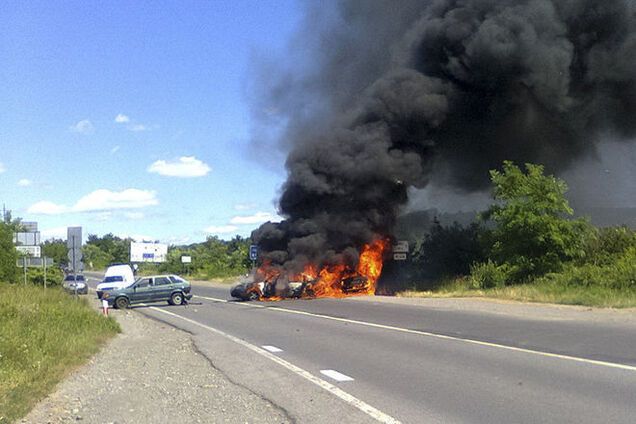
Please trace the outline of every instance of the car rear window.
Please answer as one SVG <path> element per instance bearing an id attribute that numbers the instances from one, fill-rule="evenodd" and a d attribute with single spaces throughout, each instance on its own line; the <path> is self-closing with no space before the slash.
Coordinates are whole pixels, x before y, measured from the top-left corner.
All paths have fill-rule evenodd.
<path id="1" fill-rule="evenodd" d="M 177 284 L 181 283 L 185 283 L 186 281 L 183 279 L 177 276 L 170 276 L 170 280 L 171 279 L 173 283 Z"/>
<path id="2" fill-rule="evenodd" d="M 104 282 L 106 283 L 115 282 L 121 282 L 123 281 L 123 277 L 121 276 L 109 276 L 104 278 Z"/>
<path id="3" fill-rule="evenodd" d="M 166 285 L 171 284 L 171 282 L 168 278 L 164 277 L 156 277 L 155 280 L 155 285 Z"/>

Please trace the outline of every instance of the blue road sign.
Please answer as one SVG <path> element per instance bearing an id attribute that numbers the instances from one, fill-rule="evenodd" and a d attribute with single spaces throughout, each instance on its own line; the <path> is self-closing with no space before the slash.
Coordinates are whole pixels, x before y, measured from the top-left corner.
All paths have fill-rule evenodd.
<path id="1" fill-rule="evenodd" d="M 249 252 L 249 256 L 250 260 L 254 261 L 257 260 L 258 254 L 258 246 L 256 245 L 250 245 Z"/>

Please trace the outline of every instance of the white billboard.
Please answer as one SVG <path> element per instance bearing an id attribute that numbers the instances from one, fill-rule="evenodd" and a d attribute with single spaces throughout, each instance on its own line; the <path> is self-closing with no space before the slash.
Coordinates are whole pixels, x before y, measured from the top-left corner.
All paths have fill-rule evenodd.
<path id="1" fill-rule="evenodd" d="M 130 255 L 130 262 L 164 262 L 166 261 L 168 245 L 160 243 L 131 242 Z"/>

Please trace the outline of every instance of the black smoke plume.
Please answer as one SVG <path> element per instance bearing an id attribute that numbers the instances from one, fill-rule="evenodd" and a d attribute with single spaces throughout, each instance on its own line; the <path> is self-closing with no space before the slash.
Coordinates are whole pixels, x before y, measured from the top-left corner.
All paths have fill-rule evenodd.
<path id="1" fill-rule="evenodd" d="M 287 161 L 288 178 L 282 189 L 279 208 L 286 220 L 279 224 L 266 223 L 252 234 L 268 260 L 296 270 L 307 261 L 322 264 L 339 261 L 355 264 L 361 244 L 390 233 L 400 210 L 407 201 L 408 187 L 424 188 L 430 183 L 471 192 L 488 185 L 488 170 L 500 166 L 503 160 L 543 163 L 551 173 L 565 169 L 577 159 L 593 152 L 598 141 L 605 136 L 629 140 L 636 132 L 636 24 L 634 3 L 626 0 L 522 0 L 404 1 L 344 0 L 325 6 L 324 2 L 309 3 L 304 31 L 295 45 L 307 55 L 303 64 L 281 76 L 279 83 L 272 86 L 267 100 L 287 124 L 281 141 L 290 151 Z"/>

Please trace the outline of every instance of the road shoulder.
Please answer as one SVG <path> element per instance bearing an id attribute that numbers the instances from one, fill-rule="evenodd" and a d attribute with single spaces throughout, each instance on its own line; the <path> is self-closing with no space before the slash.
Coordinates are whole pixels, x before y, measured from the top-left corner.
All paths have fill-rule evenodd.
<path id="1" fill-rule="evenodd" d="M 37 405 L 21 422 L 26 423 L 53 423 L 81 421 L 95 423 L 189 422 L 194 423 L 239 422 L 262 423 L 282 423 L 291 421 L 283 411 L 265 399 L 230 381 L 203 356 L 194 345 L 190 335 L 167 324 L 158 322 L 133 311 L 111 311 L 112 315 L 116 318 L 122 328 L 122 333 L 116 337 L 86 365 L 81 367 L 59 385 L 56 390 Z"/>

